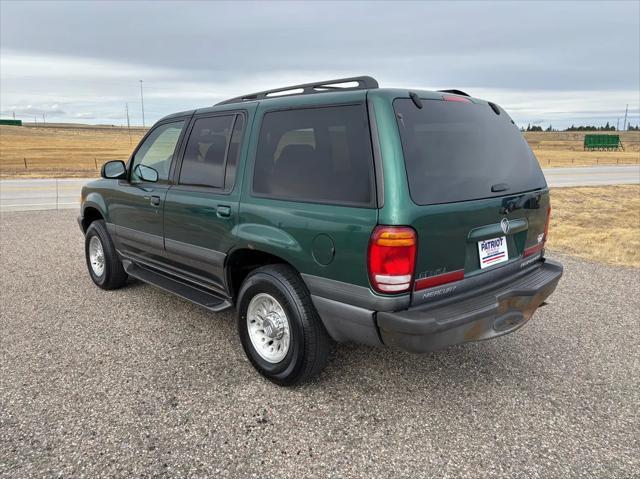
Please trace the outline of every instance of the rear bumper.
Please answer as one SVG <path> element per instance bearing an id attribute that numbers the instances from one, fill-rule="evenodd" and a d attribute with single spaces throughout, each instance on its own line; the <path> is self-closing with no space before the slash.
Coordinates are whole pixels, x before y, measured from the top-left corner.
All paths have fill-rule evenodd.
<path id="1" fill-rule="evenodd" d="M 527 323 L 535 311 L 555 289 L 563 272 L 562 264 L 547 260 L 514 281 L 475 295 L 460 298 L 456 297 L 430 304 L 425 304 L 397 312 L 380 312 L 375 316 L 381 339 L 386 346 L 410 352 L 421 353 L 437 350 L 448 346 L 465 342 L 489 339 L 510 333 Z"/>

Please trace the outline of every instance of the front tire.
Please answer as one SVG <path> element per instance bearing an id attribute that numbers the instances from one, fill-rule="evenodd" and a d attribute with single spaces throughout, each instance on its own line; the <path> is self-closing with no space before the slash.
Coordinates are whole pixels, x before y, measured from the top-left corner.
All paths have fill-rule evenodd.
<path id="1" fill-rule="evenodd" d="M 97 220 L 92 222 L 85 234 L 85 255 L 88 269 L 92 280 L 99 287 L 106 290 L 120 288 L 126 283 L 128 275 L 125 272 L 103 220 Z"/>
<path id="2" fill-rule="evenodd" d="M 325 329 L 311 299 L 309 292 L 297 272 L 287 265 L 270 265 L 256 269 L 247 277 L 242 285 L 238 299 L 238 331 L 245 354 L 258 372 L 273 382 L 283 386 L 291 386 L 305 381 L 317 375 L 325 366 L 329 357 L 332 341 Z"/>

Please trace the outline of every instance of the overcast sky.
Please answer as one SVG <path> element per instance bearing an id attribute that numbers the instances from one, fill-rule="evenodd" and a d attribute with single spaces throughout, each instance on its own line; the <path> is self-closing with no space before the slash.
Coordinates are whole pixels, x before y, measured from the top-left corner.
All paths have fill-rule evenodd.
<path id="1" fill-rule="evenodd" d="M 640 99 L 640 1 L 604 2 L 417 2 L 257 2 L 59 2 L 51 0 L 44 2 L 0 0 L 0 110 L 3 117 L 13 115 L 29 122 L 45 113 L 47 121 L 124 124 L 125 102 L 129 104 L 132 123 L 142 124 L 139 81 L 143 79 L 146 125 L 169 113 L 209 105 L 228 97 L 279 86 L 338 77 L 366 74 L 376 77 L 382 86 L 432 89 L 457 88 L 501 104 L 519 124 L 534 123 L 557 126 L 621 121 L 628 103 L 632 123 L 637 124 Z"/>

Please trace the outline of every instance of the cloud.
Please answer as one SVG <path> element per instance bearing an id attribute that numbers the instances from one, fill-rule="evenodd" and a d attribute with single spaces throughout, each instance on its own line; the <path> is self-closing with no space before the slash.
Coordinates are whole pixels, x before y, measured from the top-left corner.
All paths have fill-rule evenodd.
<path id="1" fill-rule="evenodd" d="M 500 103 L 520 121 L 530 118 L 576 118 L 579 111 L 594 111 L 593 119 L 620 110 L 628 103 L 637 110 L 640 79 L 640 5 L 636 2 L 579 3 L 565 2 L 254 2 L 4 2 L 0 18 L 1 110 L 11 104 L 60 103 L 72 118 L 79 112 L 92 112 L 99 121 L 124 116 L 124 104 L 129 104 L 132 121 L 141 123 L 140 79 L 144 80 L 145 116 L 151 121 L 171 112 L 209 105 L 222 99 L 257 90 L 320 79 L 363 74 L 375 75 L 383 86 L 431 89 L 462 88 Z"/>
<path id="2" fill-rule="evenodd" d="M 28 104 L 30 105 L 9 105 L 6 109 L 2 111 L 2 115 L 10 115 L 14 113 L 19 116 L 24 116 L 31 117 L 35 115 L 40 116 L 44 115 L 56 117 L 61 117 L 68 114 L 56 104 L 51 105 L 45 104 L 34 105 Z"/>

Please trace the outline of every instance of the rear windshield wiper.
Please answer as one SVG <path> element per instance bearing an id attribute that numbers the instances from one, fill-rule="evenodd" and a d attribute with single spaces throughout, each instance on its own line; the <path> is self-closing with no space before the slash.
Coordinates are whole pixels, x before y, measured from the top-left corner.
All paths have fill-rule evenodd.
<path id="1" fill-rule="evenodd" d="M 499 184 L 492 185 L 491 190 L 493 192 L 499 192 L 506 191 L 511 187 L 506 183 L 497 183 Z"/>
<path id="2" fill-rule="evenodd" d="M 525 194 L 518 198 L 507 202 L 506 206 L 505 206 L 499 211 L 504 214 L 508 214 L 518 209 L 526 208 L 529 209 L 537 209 L 540 207 L 539 203 L 541 195 L 541 192 L 530 192 L 532 193 Z"/>

